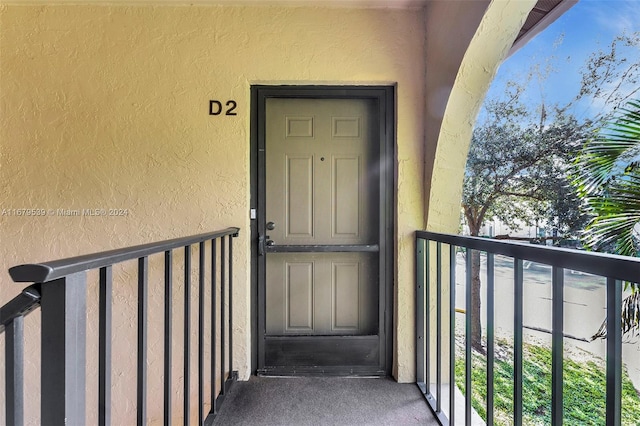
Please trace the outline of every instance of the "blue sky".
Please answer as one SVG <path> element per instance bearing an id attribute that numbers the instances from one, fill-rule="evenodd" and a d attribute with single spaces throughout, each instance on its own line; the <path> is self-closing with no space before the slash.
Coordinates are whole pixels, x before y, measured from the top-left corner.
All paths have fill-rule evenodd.
<path id="1" fill-rule="evenodd" d="M 640 31 L 640 0 L 580 0 L 577 4 L 502 64 L 487 96 L 503 91 L 505 82 L 510 79 L 523 80 L 534 64 L 540 64 L 541 70 L 550 65 L 553 70 L 542 84 L 532 80 L 526 95 L 533 104 L 539 104 L 540 99 L 544 98 L 546 104 L 560 103 L 565 104 L 579 92 L 581 78 L 580 69 L 590 54 L 600 48 L 607 49 L 613 39 L 624 31 L 628 33 Z M 583 102 L 571 111 L 579 118 L 587 118 L 607 108 L 601 102 Z M 626 54 L 640 57 L 640 50 L 627 50 Z"/>

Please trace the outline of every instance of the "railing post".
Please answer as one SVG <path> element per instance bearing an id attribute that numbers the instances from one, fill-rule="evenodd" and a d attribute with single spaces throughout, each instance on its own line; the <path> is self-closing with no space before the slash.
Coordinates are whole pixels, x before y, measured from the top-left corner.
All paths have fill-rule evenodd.
<path id="1" fill-rule="evenodd" d="M 41 424 L 54 425 L 82 425 L 86 424 L 85 407 L 86 325 L 86 272 L 79 272 L 42 284 L 41 310 L 42 308 L 41 357 Z"/>
<path id="2" fill-rule="evenodd" d="M 622 344 L 621 318 L 622 302 L 622 281 L 609 277 L 607 280 L 607 313 L 606 317 L 607 325 L 607 347 L 606 370 L 606 424 L 612 426 L 616 426 L 621 424 L 621 410 Z"/>
<path id="3" fill-rule="evenodd" d="M 6 404 L 6 420 L 7 424 L 21 426 L 24 424 L 24 388 L 23 384 L 24 374 L 24 316 L 18 316 L 6 326 L 5 355 Z"/>
<path id="4" fill-rule="evenodd" d="M 99 289 L 99 351 L 98 360 L 99 367 L 98 376 L 99 388 L 98 411 L 98 424 L 101 426 L 109 426 L 111 423 L 111 369 L 112 351 L 111 347 L 112 333 L 112 266 L 100 268 Z"/>
<path id="5" fill-rule="evenodd" d="M 163 394 L 164 403 L 163 412 L 164 419 L 163 422 L 164 426 L 171 425 L 172 411 L 171 407 L 172 387 L 171 375 L 172 371 L 172 317 L 172 283 L 173 271 L 172 262 L 173 256 L 171 250 L 166 250 L 164 258 L 164 362 L 163 369 L 164 373 Z"/>
<path id="6" fill-rule="evenodd" d="M 183 370 L 183 391 L 184 395 L 183 408 L 184 412 L 183 423 L 186 426 L 190 426 L 190 333 L 191 335 L 190 326 L 191 312 L 190 307 L 191 297 L 190 293 L 191 283 L 191 245 L 184 246 L 184 333 L 183 337 L 184 343 Z"/>
<path id="7" fill-rule="evenodd" d="M 428 308 L 425 308 L 425 239 L 416 238 L 416 269 L 415 273 L 416 279 L 416 333 L 415 337 L 416 351 L 416 380 L 418 384 L 424 383 L 424 387 L 423 392 L 428 394 L 429 384 L 425 378 L 425 316 Z"/>
<path id="8" fill-rule="evenodd" d="M 225 241 L 226 243 L 225 237 L 222 236 L 220 246 L 220 267 L 221 271 L 220 286 L 220 337 L 220 375 L 221 373 L 220 382 L 220 395 L 225 395 L 225 346 L 226 342 L 225 331 L 225 276 L 226 278 L 225 269 Z"/>
<path id="9" fill-rule="evenodd" d="M 211 412 L 217 415 L 216 399 L 217 395 L 215 391 L 216 387 L 216 377 L 217 361 L 216 356 L 217 326 L 216 322 L 217 314 L 217 303 L 216 299 L 217 285 L 217 272 L 216 268 L 217 256 L 217 239 L 212 239 L 211 242 L 211 337 L 211 364 L 210 368 L 211 380 Z"/>
<path id="10" fill-rule="evenodd" d="M 522 425 L 523 407 L 523 390 L 522 386 L 523 372 L 523 260 L 519 258 L 514 258 L 514 356 L 513 360 L 514 366 L 514 387 L 513 402 L 514 406 L 513 413 L 514 418 L 513 423 L 516 426 Z"/>
<path id="11" fill-rule="evenodd" d="M 494 359 L 495 347 L 494 343 L 495 305 L 494 293 L 495 269 L 495 257 L 493 253 L 487 252 L 487 342 L 487 356 L 486 360 L 487 366 L 487 394 L 486 411 L 487 415 L 486 422 L 486 426 L 493 426 L 494 422 Z"/>
<path id="12" fill-rule="evenodd" d="M 564 350 L 564 268 L 552 267 L 552 371 L 552 390 L 551 419 L 554 426 L 562 426 L 563 422 L 563 372 Z"/>
<path id="13" fill-rule="evenodd" d="M 147 422 L 147 343 L 148 293 L 148 257 L 142 257 L 138 259 L 138 304 L 137 353 L 137 426 L 144 426 Z"/>
<path id="14" fill-rule="evenodd" d="M 203 413 L 204 391 L 204 340 L 205 291 L 205 242 L 199 242 L 199 257 L 198 292 L 198 424 L 202 425 L 204 420 Z"/>
<path id="15" fill-rule="evenodd" d="M 472 306 L 473 286 L 472 279 L 473 259 L 474 253 L 472 249 L 466 248 L 465 301 L 465 425 L 471 425 L 472 395 L 472 382 L 471 378 L 472 374 Z M 478 251 L 478 263 L 480 260 L 480 254 Z"/>
<path id="16" fill-rule="evenodd" d="M 449 245 L 449 291 L 450 300 L 449 313 L 450 317 L 449 322 L 449 354 L 450 358 L 449 363 L 449 379 L 450 383 L 449 390 L 449 424 L 454 425 L 456 424 L 455 415 L 455 397 L 456 393 L 455 372 L 455 316 L 456 286 L 456 245 Z"/>
<path id="17" fill-rule="evenodd" d="M 442 412 L 442 252 L 441 243 L 437 241 L 436 248 L 436 331 L 436 412 L 438 413 Z"/>
<path id="18" fill-rule="evenodd" d="M 424 240 L 424 269 L 425 274 L 424 283 L 425 301 L 424 299 L 425 312 L 424 335 L 425 347 L 424 345 L 425 357 L 425 385 L 427 394 L 431 394 L 431 368 L 432 364 L 431 353 L 431 302 L 430 298 L 431 294 L 430 251 L 430 240 Z"/>
<path id="19" fill-rule="evenodd" d="M 232 243 L 234 236 L 228 236 L 229 243 L 228 250 L 228 325 L 229 365 L 229 378 L 233 380 L 233 247 Z"/>

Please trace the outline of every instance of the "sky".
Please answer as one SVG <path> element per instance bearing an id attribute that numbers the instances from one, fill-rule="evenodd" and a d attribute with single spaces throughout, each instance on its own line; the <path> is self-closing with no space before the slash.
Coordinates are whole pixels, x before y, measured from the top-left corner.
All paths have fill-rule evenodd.
<path id="1" fill-rule="evenodd" d="M 537 62 L 543 70 L 549 63 L 553 70 L 542 84 L 533 80 L 529 85 L 526 96 L 534 105 L 539 105 L 542 98 L 546 104 L 565 104 L 576 96 L 579 90 L 581 79 L 580 70 L 591 53 L 599 49 L 607 49 L 614 38 L 625 31 L 629 34 L 640 31 L 640 0 L 581 0 L 502 64 L 488 94 L 490 97 L 504 90 L 505 81 L 512 79 L 522 81 Z M 579 118 L 590 118 L 596 114 L 607 110 L 610 106 L 601 101 L 593 101 L 579 103 L 571 112 Z M 640 57 L 640 48 L 626 49 L 625 54 L 636 58 Z"/>

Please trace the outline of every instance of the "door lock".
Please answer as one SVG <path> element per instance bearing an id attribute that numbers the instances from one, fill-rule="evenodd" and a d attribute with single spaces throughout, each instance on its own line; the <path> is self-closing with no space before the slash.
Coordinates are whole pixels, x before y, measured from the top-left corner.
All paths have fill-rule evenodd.
<path id="1" fill-rule="evenodd" d="M 275 223 L 270 221 L 266 225 L 266 229 L 269 230 L 274 230 L 276 227 Z"/>
<path id="2" fill-rule="evenodd" d="M 263 256 L 265 255 L 266 247 L 271 247 L 275 245 L 275 242 L 267 235 L 260 235 L 259 233 L 258 240 L 258 254 L 259 256 Z"/>

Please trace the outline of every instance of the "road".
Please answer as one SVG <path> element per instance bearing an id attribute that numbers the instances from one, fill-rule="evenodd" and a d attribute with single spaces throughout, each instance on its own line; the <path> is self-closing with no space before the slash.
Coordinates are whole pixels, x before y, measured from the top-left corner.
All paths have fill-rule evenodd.
<path id="1" fill-rule="evenodd" d="M 605 278 L 565 270 L 564 310 L 565 356 L 569 354 L 581 358 L 582 349 L 605 360 L 606 354 L 606 341 L 601 339 L 590 341 L 590 337 L 598 330 L 606 314 Z M 551 315 L 552 309 L 551 294 L 551 266 L 525 262 L 524 267 L 524 300 L 523 323 L 525 327 L 524 342 L 551 344 Z M 495 256 L 495 333 L 497 337 L 512 339 L 514 311 L 513 306 L 513 259 L 501 256 Z M 630 342 L 623 343 L 623 361 L 636 388 L 640 390 L 640 340 L 636 338 Z M 458 254 L 456 273 L 456 307 L 465 310 L 465 262 L 463 254 Z M 486 327 L 486 260 L 483 255 L 481 262 L 482 298 L 482 326 Z M 459 327 L 463 322 L 463 315 L 459 314 L 456 319 Z M 526 327 L 548 330 L 549 333 L 534 331 Z"/>

